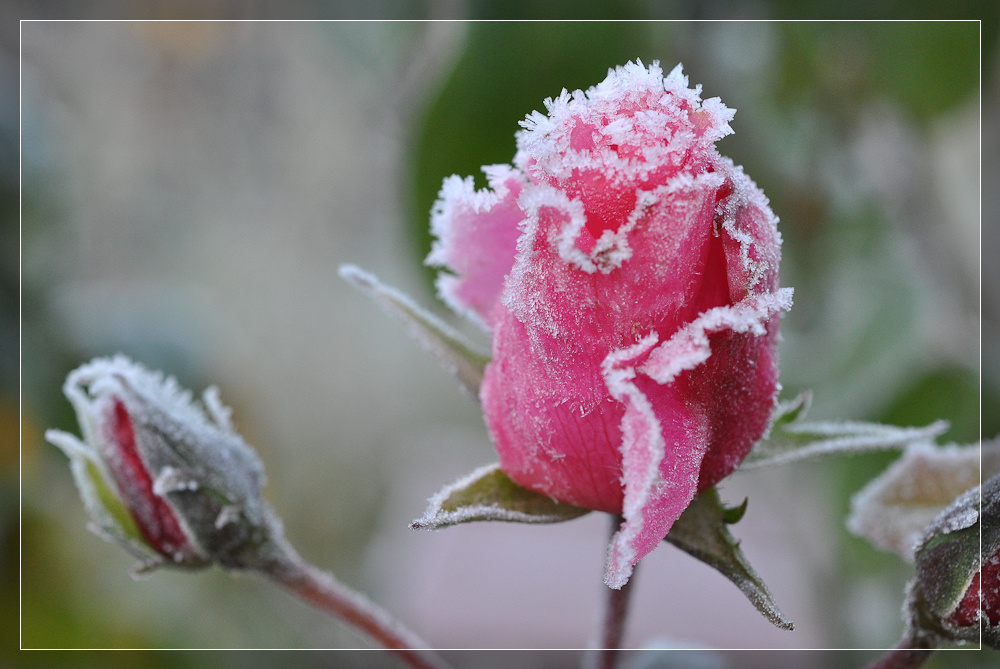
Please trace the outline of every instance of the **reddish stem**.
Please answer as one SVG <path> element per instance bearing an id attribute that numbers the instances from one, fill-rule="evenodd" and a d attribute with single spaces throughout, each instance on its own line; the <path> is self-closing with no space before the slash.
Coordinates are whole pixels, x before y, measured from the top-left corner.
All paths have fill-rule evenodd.
<path id="1" fill-rule="evenodd" d="M 384 648 L 396 654 L 399 659 L 414 669 L 450 669 L 448 665 L 421 639 L 384 610 L 359 593 L 336 580 L 333 576 L 307 563 L 289 547 L 285 545 L 283 554 L 264 569 L 264 573 L 275 581 L 311 604 L 361 631 Z"/>
<path id="2" fill-rule="evenodd" d="M 929 659 L 936 649 L 925 645 L 921 645 L 911 637 L 907 636 L 894 647 L 868 666 L 866 669 L 915 669 L 921 666 Z"/>
<path id="3" fill-rule="evenodd" d="M 619 589 L 606 588 L 603 613 L 601 621 L 601 626 L 597 633 L 597 650 L 592 651 L 585 656 L 584 665 L 585 669 L 614 669 L 616 664 L 624 635 L 631 585 L 635 577 L 634 572 L 632 577 Z M 612 516 L 612 537 L 619 528 L 623 520 L 622 516 Z"/>

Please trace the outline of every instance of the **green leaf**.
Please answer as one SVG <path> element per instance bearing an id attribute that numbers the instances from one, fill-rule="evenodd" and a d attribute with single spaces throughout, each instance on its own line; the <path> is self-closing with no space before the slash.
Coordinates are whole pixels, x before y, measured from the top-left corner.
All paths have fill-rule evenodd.
<path id="1" fill-rule="evenodd" d="M 733 582 L 750 601 L 768 620 L 781 629 L 792 630 L 794 624 L 781 613 L 767 587 L 749 564 L 739 547 L 739 542 L 730 534 L 726 525 L 731 523 L 734 509 L 724 508 L 714 487 L 697 496 L 672 527 L 665 540 L 717 570 Z M 742 506 L 735 508 L 741 516 L 746 507 L 746 500 Z"/>
<path id="2" fill-rule="evenodd" d="M 831 421 L 807 422 L 803 420 L 811 403 L 811 394 L 806 390 L 793 401 L 779 403 L 772 416 L 770 428 L 763 438 L 755 444 L 750 453 L 740 466 L 742 470 L 788 463 L 825 456 L 860 453 L 879 450 L 902 449 L 913 443 L 932 442 L 949 429 L 948 421 L 937 421 L 923 427 L 900 427 L 875 423 L 848 421 Z"/>
<path id="3" fill-rule="evenodd" d="M 429 500 L 429 505 L 424 515 L 410 524 L 411 529 L 435 529 L 475 521 L 497 521 L 531 523 L 554 523 L 573 519 L 586 514 L 588 510 L 554 501 L 546 496 L 519 486 L 500 470 L 499 464 L 485 465 L 444 488 Z"/>
<path id="4" fill-rule="evenodd" d="M 367 295 L 404 326 L 409 334 L 448 371 L 458 379 L 462 385 L 473 397 L 477 397 L 486 364 L 490 361 L 490 356 L 480 351 L 457 332 L 432 314 L 422 309 L 409 297 L 397 290 L 380 282 L 375 276 L 353 265 L 341 265 L 339 274 L 353 286 Z"/>

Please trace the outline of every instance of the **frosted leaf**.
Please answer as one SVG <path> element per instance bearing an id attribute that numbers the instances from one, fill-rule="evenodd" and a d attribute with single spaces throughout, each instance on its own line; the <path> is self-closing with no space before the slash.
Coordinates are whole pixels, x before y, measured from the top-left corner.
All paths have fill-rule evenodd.
<path id="1" fill-rule="evenodd" d="M 489 360 L 489 356 L 481 352 L 457 332 L 435 316 L 422 309 L 406 295 L 382 283 L 373 275 L 353 265 L 342 265 L 339 270 L 341 277 L 372 299 L 391 316 L 404 325 L 408 333 L 448 371 L 459 380 L 463 388 L 474 397 L 478 396 L 484 369 Z"/>
<path id="2" fill-rule="evenodd" d="M 672 526 L 665 540 L 717 570 L 733 582 L 758 610 L 773 624 L 782 629 L 793 630 L 793 623 L 782 614 L 762 579 L 752 568 L 739 547 L 739 541 L 733 538 L 726 526 L 735 522 L 745 509 L 745 502 L 743 508 L 728 509 L 722 505 L 717 490 L 713 487 L 697 496 Z"/>
<path id="3" fill-rule="evenodd" d="M 556 502 L 544 495 L 524 488 L 514 483 L 500 469 L 498 464 L 491 464 L 479 468 L 444 488 L 429 499 L 429 504 L 423 516 L 411 522 L 410 529 L 439 529 L 448 526 L 477 521 L 499 521 L 537 524 L 560 522 L 573 519 L 586 514 L 588 510 Z"/>
<path id="4" fill-rule="evenodd" d="M 914 443 L 931 442 L 949 429 L 949 422 L 940 420 L 923 427 L 900 427 L 874 423 L 851 421 L 826 421 L 808 422 L 804 420 L 811 402 L 811 396 L 808 391 L 789 403 L 779 402 L 772 416 L 769 430 L 761 440 L 756 443 L 750 453 L 740 466 L 743 471 L 766 466 L 779 465 L 826 456 L 859 453 L 881 450 L 902 449 Z"/>
<path id="5" fill-rule="evenodd" d="M 901 456 L 853 497 L 847 527 L 854 533 L 867 539 L 881 549 L 895 552 L 912 563 L 915 544 L 928 525 L 961 494 L 978 485 L 981 478 L 979 445 L 937 447 L 928 443 L 918 443 L 908 447 Z M 951 517 L 951 532 L 974 524 L 978 516 L 975 508 L 969 508 L 965 514 L 958 513 Z"/>
<path id="6" fill-rule="evenodd" d="M 808 389 L 803 391 L 792 400 L 782 400 L 778 401 L 772 414 L 768 431 L 763 438 L 767 438 L 772 430 L 777 426 L 781 426 L 804 418 L 812 404 L 812 392 Z"/>

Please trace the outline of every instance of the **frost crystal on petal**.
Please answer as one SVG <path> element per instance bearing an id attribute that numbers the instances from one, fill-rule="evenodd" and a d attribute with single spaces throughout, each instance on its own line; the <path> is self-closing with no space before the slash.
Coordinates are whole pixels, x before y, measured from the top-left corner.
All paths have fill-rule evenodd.
<path id="1" fill-rule="evenodd" d="M 431 231 L 436 239 L 425 262 L 429 265 L 444 268 L 436 282 L 440 297 L 459 314 L 466 315 L 486 329 L 491 325 L 493 308 L 498 300 L 504 280 L 513 263 L 519 224 L 524 216 L 516 201 L 526 179 L 517 169 L 506 165 L 494 165 L 483 168 L 491 190 L 475 190 L 472 177 L 461 179 L 455 175 L 445 180 L 432 212 Z"/>

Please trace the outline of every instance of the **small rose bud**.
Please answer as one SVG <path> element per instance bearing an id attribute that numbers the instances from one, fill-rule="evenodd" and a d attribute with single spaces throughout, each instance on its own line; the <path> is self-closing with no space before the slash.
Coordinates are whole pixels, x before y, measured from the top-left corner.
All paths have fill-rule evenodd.
<path id="1" fill-rule="evenodd" d="M 908 606 L 911 627 L 919 634 L 928 635 L 946 642 L 979 643 L 981 632 L 983 643 L 1000 650 L 1000 473 L 983 484 L 962 495 L 927 527 L 915 550 L 916 576 L 910 587 Z"/>
<path id="2" fill-rule="evenodd" d="M 96 532 L 123 545 L 143 560 L 139 572 L 163 564 L 194 568 L 216 563 L 228 567 L 247 567 L 254 561 L 256 552 L 271 536 L 272 517 L 260 494 L 265 481 L 263 466 L 254 452 L 232 428 L 228 409 L 221 404 L 215 388 L 206 389 L 201 403 L 193 401 L 190 393 L 179 388 L 175 380 L 150 371 L 120 355 L 113 358 L 98 358 L 69 373 L 63 390 L 76 411 L 83 439 L 58 430 L 48 430 L 45 437 L 69 456 L 74 477 Z"/>
<path id="3" fill-rule="evenodd" d="M 733 114 L 717 97 L 701 101 L 700 86 L 691 90 L 679 66 L 665 78 L 657 62 L 648 68 L 637 62 L 618 68 L 596 87 L 546 100 L 547 115 L 536 112 L 523 121 L 513 165 L 483 167 L 490 189 L 475 191 L 472 178 L 446 178 L 433 213 L 432 230 L 437 240 L 427 263 L 445 268 L 437 280 L 441 297 L 458 312 L 471 317 L 492 332 L 492 361 L 487 365 L 479 396 L 502 470 L 518 484 L 566 504 L 623 515 L 624 520 L 610 548 L 605 582 L 618 589 L 627 581 L 635 564 L 660 543 L 692 499 L 732 472 L 767 429 L 778 389 L 777 348 L 780 312 L 791 307 L 791 290 L 778 288 L 781 238 L 764 194 L 739 168 L 716 151 L 715 142 L 730 133 Z"/>

